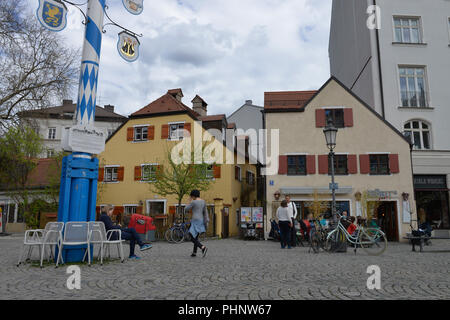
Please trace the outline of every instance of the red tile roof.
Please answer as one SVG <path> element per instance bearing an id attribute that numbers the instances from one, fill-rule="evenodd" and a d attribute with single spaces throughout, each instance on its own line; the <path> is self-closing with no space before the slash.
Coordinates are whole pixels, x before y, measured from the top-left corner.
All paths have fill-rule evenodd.
<path id="1" fill-rule="evenodd" d="M 226 116 L 225 114 L 218 114 L 220 115 L 216 115 L 202 116 L 198 118 L 202 121 L 220 121 L 227 117 Z"/>
<path id="2" fill-rule="evenodd" d="M 293 91 L 271 92 L 264 92 L 264 109 L 268 110 L 273 109 L 298 109 L 303 108 L 308 101 L 317 93 L 317 90 L 313 90 L 309 91 Z"/>
<path id="3" fill-rule="evenodd" d="M 31 172 L 28 179 L 27 185 L 32 188 L 48 186 L 51 182 L 58 182 L 60 178 L 60 169 L 57 165 L 56 160 L 51 158 L 49 159 L 38 159 L 37 165 Z"/>
<path id="4" fill-rule="evenodd" d="M 236 128 L 236 124 L 234 123 L 230 123 L 227 125 L 227 129 L 235 129 Z"/>
<path id="5" fill-rule="evenodd" d="M 164 95 L 149 104 L 141 109 L 133 113 L 131 116 L 154 115 L 164 113 L 178 112 L 185 111 L 195 118 L 199 118 L 199 114 L 190 108 L 179 101 L 172 95 L 169 92 Z"/>

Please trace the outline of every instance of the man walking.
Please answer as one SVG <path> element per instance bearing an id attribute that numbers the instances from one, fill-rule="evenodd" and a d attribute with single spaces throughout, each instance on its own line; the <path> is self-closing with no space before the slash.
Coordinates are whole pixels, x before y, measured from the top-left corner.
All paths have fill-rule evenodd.
<path id="1" fill-rule="evenodd" d="M 291 230 L 290 239 L 289 238 L 292 247 L 295 247 L 296 245 L 296 233 L 295 222 L 297 215 L 297 209 L 294 203 L 290 201 L 290 196 L 286 194 L 285 199 L 287 203 L 287 208 L 289 212 L 292 217 L 292 226 Z"/>

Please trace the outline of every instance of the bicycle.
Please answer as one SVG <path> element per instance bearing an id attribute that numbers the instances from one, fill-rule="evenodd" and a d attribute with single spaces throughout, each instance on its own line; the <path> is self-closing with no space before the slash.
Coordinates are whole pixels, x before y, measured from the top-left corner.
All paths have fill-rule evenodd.
<path id="1" fill-rule="evenodd" d="M 176 223 L 165 232 L 165 238 L 168 242 L 179 243 L 190 240 L 189 225 L 191 223 L 182 222 L 184 223 Z"/>
<path id="2" fill-rule="evenodd" d="M 309 252 L 314 251 L 314 253 L 318 253 L 319 252 L 321 248 L 325 251 L 329 251 L 329 248 L 326 247 L 326 242 L 328 233 L 328 229 L 324 227 L 318 218 L 315 218 L 310 220 L 311 228 L 309 238 L 310 247 Z M 319 217 L 328 218 L 327 214 L 321 214 Z"/>
<path id="3" fill-rule="evenodd" d="M 337 212 L 338 220 L 337 226 L 327 235 L 326 246 L 330 251 L 335 251 L 339 248 L 338 243 L 342 243 L 343 241 L 347 241 L 353 245 L 355 254 L 358 247 L 363 248 L 366 253 L 370 255 L 380 255 L 387 249 L 387 239 L 383 231 L 378 228 L 372 227 L 366 227 L 360 224 L 352 235 L 349 234 L 341 221 L 343 217 Z"/>

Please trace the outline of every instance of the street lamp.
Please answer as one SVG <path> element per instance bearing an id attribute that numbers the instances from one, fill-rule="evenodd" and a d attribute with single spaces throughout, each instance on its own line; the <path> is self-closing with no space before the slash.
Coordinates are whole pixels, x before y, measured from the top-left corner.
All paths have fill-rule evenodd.
<path id="1" fill-rule="evenodd" d="M 332 191 L 332 214 L 333 222 L 335 225 L 337 221 L 336 216 L 336 206 L 335 191 L 336 187 L 334 179 L 335 172 L 334 163 L 334 149 L 336 145 L 336 137 L 338 129 L 334 127 L 332 122 L 333 121 L 329 120 L 327 126 L 323 130 L 325 137 L 327 146 L 330 150 L 329 155 L 331 162 L 331 177 L 332 181 L 331 182 L 330 187 Z"/>

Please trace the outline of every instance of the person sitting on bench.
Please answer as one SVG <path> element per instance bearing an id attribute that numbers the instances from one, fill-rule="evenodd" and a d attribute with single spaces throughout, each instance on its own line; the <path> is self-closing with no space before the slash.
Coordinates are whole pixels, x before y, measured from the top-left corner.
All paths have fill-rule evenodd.
<path id="1" fill-rule="evenodd" d="M 151 248 L 153 246 L 149 244 L 144 244 L 141 240 L 139 236 L 134 228 L 124 228 L 119 224 L 113 224 L 111 217 L 114 211 L 114 207 L 110 205 L 106 205 L 104 212 L 103 209 L 99 219 L 99 221 L 103 222 L 105 226 L 106 231 L 114 229 L 121 229 L 121 235 L 122 239 L 130 241 L 130 248 L 129 259 L 138 260 L 142 258 L 136 256 L 134 252 L 136 242 L 140 246 L 140 250 L 143 251 Z M 113 233 L 111 239 L 112 240 L 117 240 L 118 238 L 116 233 Z"/>

